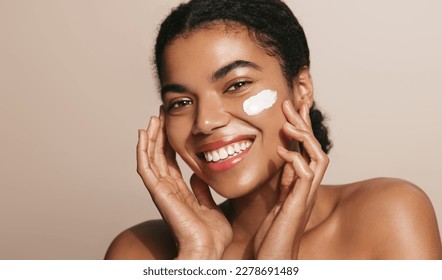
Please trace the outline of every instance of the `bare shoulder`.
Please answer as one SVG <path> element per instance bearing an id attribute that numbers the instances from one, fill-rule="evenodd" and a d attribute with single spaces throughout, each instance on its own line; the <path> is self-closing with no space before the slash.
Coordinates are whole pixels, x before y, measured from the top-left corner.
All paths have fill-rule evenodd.
<path id="1" fill-rule="evenodd" d="M 370 258 L 379 259 L 438 259 L 442 258 L 441 242 L 435 213 L 430 200 L 427 196 L 419 187 L 405 180 L 390 178 L 377 178 L 346 185 L 342 187 L 339 196 L 339 214 L 342 225 L 354 237 L 346 236 L 348 238 L 356 238 L 366 252 L 370 252 Z"/>
<path id="2" fill-rule="evenodd" d="M 176 249 L 173 237 L 163 220 L 151 220 L 139 224 L 127 229 L 121 233 L 113 240 L 108 249 L 105 256 L 105 259 L 173 259 L 176 255 Z"/>

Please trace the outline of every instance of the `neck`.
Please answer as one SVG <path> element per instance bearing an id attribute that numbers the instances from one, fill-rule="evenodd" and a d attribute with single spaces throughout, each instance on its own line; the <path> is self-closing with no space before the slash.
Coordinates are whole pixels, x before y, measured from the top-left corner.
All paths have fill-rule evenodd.
<path id="1" fill-rule="evenodd" d="M 262 222 L 275 205 L 278 199 L 280 194 L 279 190 L 280 180 L 282 173 L 282 169 L 276 173 L 274 177 L 260 186 L 253 192 L 243 197 L 228 200 L 224 208 L 226 216 L 230 222 L 236 238 L 240 240 L 247 240 L 251 239 L 259 228 Z M 326 204 L 333 207 L 328 198 L 324 195 L 322 191 L 318 189 L 318 197 L 305 230 L 307 232 L 317 226 L 323 221 L 325 213 L 331 212 L 332 210 L 321 204 Z"/>
<path id="2" fill-rule="evenodd" d="M 232 226 L 232 229 L 238 234 L 233 234 L 243 239 L 248 239 L 253 237 L 264 219 L 274 206 L 279 196 L 279 184 L 282 170 L 279 170 L 272 178 L 261 185 L 254 191 L 247 195 L 239 198 L 229 200 L 227 207 L 227 216 Z"/>

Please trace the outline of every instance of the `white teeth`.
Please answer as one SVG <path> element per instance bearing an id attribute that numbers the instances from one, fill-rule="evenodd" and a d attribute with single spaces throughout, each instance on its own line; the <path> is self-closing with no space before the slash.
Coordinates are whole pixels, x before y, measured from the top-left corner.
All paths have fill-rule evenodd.
<path id="1" fill-rule="evenodd" d="M 211 153 L 212 155 L 213 161 L 216 162 L 220 160 L 220 157 L 216 151 L 212 151 Z"/>
<path id="2" fill-rule="evenodd" d="M 246 148 L 246 146 L 244 142 L 242 142 L 240 146 L 240 147 L 243 152 Z"/>
<path id="3" fill-rule="evenodd" d="M 207 161 L 209 162 L 212 161 L 213 157 L 212 157 L 211 153 L 204 153 L 206 160 Z"/>
<path id="4" fill-rule="evenodd" d="M 228 145 L 216 150 L 207 152 L 204 152 L 204 156 L 207 162 L 217 162 L 221 160 L 223 160 L 229 157 L 230 156 L 235 156 L 241 153 L 247 149 L 253 144 L 250 140 L 246 140 L 241 142 L 237 142 L 233 144 Z"/>
<path id="5" fill-rule="evenodd" d="M 227 151 L 228 155 L 233 155 L 235 152 L 234 148 L 230 145 L 228 146 L 227 147 Z"/>
<path id="6" fill-rule="evenodd" d="M 235 143 L 234 146 L 235 153 L 236 151 L 237 153 L 241 152 L 241 149 L 239 144 L 237 143 Z"/>
<path id="7" fill-rule="evenodd" d="M 228 154 L 225 148 L 221 148 L 220 150 L 219 148 L 219 153 L 220 159 L 226 159 L 228 156 Z"/>

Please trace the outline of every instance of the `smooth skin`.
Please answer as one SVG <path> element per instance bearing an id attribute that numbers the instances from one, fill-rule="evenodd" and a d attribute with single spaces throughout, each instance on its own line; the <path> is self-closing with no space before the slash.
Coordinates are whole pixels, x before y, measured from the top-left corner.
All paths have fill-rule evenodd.
<path id="1" fill-rule="evenodd" d="M 292 89 L 288 87 L 277 59 L 269 55 L 250 38 L 247 31 L 241 27 L 227 31 L 223 25 L 197 30 L 185 37 L 177 38 L 166 47 L 163 64 L 164 70 L 162 84 L 163 105 L 159 117 L 151 117 L 147 130 L 140 129 L 137 150 L 138 171 L 163 219 L 144 222 L 126 230 L 116 237 L 106 253 L 105 259 L 442 259 L 441 243 L 434 211 L 428 198 L 419 188 L 408 182 L 399 179 L 379 178 L 338 186 L 323 186 L 321 182 L 329 162 L 328 158 L 313 135 L 308 109 L 313 105 L 313 87 L 308 68 L 303 68 L 294 81 Z M 227 171 L 217 172 L 210 169 L 206 161 L 198 153 L 200 147 L 218 140 L 229 139 L 238 135 L 253 136 L 253 144 L 242 160 Z M 242 101 L 264 89 L 276 90 L 279 96 L 275 105 L 257 116 L 249 116 L 242 111 Z M 175 158 L 177 152 L 195 173 L 190 180 L 191 191 L 184 181 Z M 229 199 L 219 206 L 214 202 L 208 186 Z"/>

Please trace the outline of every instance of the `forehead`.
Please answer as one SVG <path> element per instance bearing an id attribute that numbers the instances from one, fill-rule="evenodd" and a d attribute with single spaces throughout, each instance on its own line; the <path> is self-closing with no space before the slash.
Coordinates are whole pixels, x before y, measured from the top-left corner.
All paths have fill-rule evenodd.
<path id="1" fill-rule="evenodd" d="M 167 45 L 165 49 L 162 61 L 163 66 L 161 75 L 163 79 L 162 83 L 175 82 L 178 80 L 185 80 L 187 76 L 200 74 L 204 73 L 209 76 L 220 67 L 236 60 L 244 60 L 253 62 L 257 64 L 264 64 L 278 62 L 275 58 L 268 55 L 257 43 L 250 35 L 249 31 L 244 27 L 240 26 L 234 27 L 219 24 L 213 26 L 200 28 L 185 35 L 177 38 Z"/>

